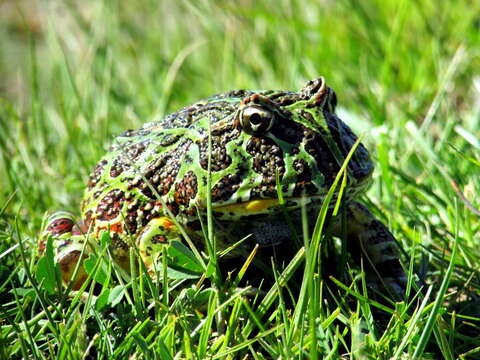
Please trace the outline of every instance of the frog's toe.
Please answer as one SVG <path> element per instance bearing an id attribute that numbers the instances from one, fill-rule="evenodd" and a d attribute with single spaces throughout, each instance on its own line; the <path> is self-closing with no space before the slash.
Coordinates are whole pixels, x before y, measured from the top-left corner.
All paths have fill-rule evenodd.
<path id="1" fill-rule="evenodd" d="M 81 256 L 83 244 L 79 243 L 70 243 L 63 248 L 55 257 L 55 262 L 59 264 L 61 273 L 62 279 L 65 283 L 72 281 L 72 287 L 74 290 L 78 290 L 88 277 L 87 273 L 86 273 L 82 264 L 79 265 L 75 275 L 75 269 L 79 261 L 81 261 Z"/>

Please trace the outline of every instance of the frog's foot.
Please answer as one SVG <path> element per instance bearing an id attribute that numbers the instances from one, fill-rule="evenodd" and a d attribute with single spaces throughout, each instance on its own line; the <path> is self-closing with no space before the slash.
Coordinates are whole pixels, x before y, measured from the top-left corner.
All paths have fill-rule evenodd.
<path id="1" fill-rule="evenodd" d="M 173 240 L 181 240 L 181 237 L 176 227 L 170 218 L 166 217 L 161 217 L 150 220 L 149 222 L 145 227 L 137 239 L 137 244 L 141 257 L 149 272 L 154 273 L 158 258 L 161 256 L 164 247 L 169 244 Z"/>
<path id="2" fill-rule="evenodd" d="M 46 249 L 47 240 L 50 236 L 53 240 L 53 245 L 55 260 L 60 266 L 60 270 L 62 278 L 65 283 L 72 281 L 72 289 L 78 290 L 86 279 L 87 275 L 82 265 L 80 265 L 75 278 L 72 280 L 76 266 L 80 259 L 80 257 L 85 240 L 85 234 L 87 230 L 82 222 L 75 222 L 73 215 L 67 212 L 62 211 L 54 213 L 48 217 L 44 231 L 42 232 L 38 248 L 39 255 L 43 255 Z"/>
<path id="3" fill-rule="evenodd" d="M 376 288 L 381 284 L 393 293 L 396 298 L 400 299 L 404 298 L 407 281 L 406 276 L 399 259 L 399 249 L 396 240 L 386 226 L 374 217 L 366 207 L 356 202 L 351 202 L 347 208 L 347 237 L 350 244 L 361 252 L 367 258 L 367 263 L 371 265 L 373 272 L 367 274 L 367 280 L 373 279 L 373 287 Z M 334 225 L 334 232 L 336 236 L 341 236 L 341 221 L 337 220 Z"/>

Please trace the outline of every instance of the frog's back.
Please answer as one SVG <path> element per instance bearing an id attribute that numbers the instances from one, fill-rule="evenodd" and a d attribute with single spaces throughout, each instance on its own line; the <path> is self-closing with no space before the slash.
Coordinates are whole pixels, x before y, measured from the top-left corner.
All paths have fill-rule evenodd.
<path id="1" fill-rule="evenodd" d="M 185 224 L 196 222 L 197 210 L 205 206 L 209 158 L 212 183 L 212 201 L 219 217 L 235 219 L 240 216 L 276 213 L 278 192 L 276 178 L 278 174 L 282 191 L 290 206 L 298 206 L 297 198 L 304 194 L 318 201 L 326 194 L 347 155 L 357 138 L 345 124 L 333 114 L 337 99 L 332 91 L 322 81 L 308 83 L 300 92 L 280 91 L 259 91 L 237 90 L 219 94 L 197 102 L 165 117 L 161 121 L 147 123 L 139 130 L 128 130 L 115 139 L 111 148 L 98 164 L 91 175 L 82 205 L 83 218 L 88 226 L 92 225 L 96 233 L 104 229 L 113 229 L 116 234 L 137 235 L 155 216 L 172 215 Z M 367 186 L 373 167 L 366 149 L 360 144 L 347 168 L 352 191 L 346 196 L 354 196 Z M 272 123 L 267 131 L 261 133 L 245 128 L 244 119 L 247 113 L 261 112 L 272 115 Z M 269 200 L 259 207 L 247 206 L 254 200 Z M 209 130 L 211 134 L 211 151 L 209 152 Z"/>
<path id="2" fill-rule="evenodd" d="M 298 215 L 303 205 L 307 206 L 308 213 L 314 217 L 357 139 L 354 133 L 335 115 L 336 95 L 325 83 L 323 77 L 309 82 L 297 92 L 283 91 L 254 91 L 238 90 L 216 95 L 188 106 L 156 122 L 147 123 L 139 130 L 128 130 L 115 139 L 111 148 L 96 166 L 89 180 L 82 205 L 83 227 L 75 228 L 73 218 L 59 213 L 49 222 L 45 234 L 57 237 L 60 253 L 57 257 L 62 268 L 62 277 L 68 279 L 81 255 L 77 244 L 73 244 L 71 237 L 79 237 L 78 230 L 89 231 L 96 240 L 102 230 L 108 231 L 113 241 L 110 249 L 114 258 L 125 268 L 129 268 L 129 247 L 135 243 L 146 266 L 150 269 L 167 244 L 174 240 L 182 240 L 175 222 L 192 235 L 201 232 L 199 217 L 206 216 L 207 194 L 211 194 L 213 214 L 220 231 L 216 232 L 219 248 L 226 248 L 224 240 L 228 238 L 228 225 L 253 235 L 254 240 L 263 246 L 290 245 L 290 227 L 285 224 L 283 210 L 287 209 L 290 216 Z M 351 224 L 347 235 L 366 250 L 374 264 L 391 271 L 386 275 L 387 283 L 403 285 L 403 273 L 393 248 L 395 243 L 389 231 L 363 207 L 354 201 L 356 195 L 364 191 L 370 183 L 373 164 L 366 149 L 359 143 L 346 167 L 347 185 L 342 199 L 345 203 L 347 221 Z"/>

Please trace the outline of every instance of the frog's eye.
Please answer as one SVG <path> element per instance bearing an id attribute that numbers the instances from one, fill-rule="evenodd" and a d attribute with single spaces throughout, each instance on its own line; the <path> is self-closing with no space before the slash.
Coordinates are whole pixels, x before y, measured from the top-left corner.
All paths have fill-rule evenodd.
<path id="1" fill-rule="evenodd" d="M 271 111 L 259 107 L 253 106 L 249 106 L 243 110 L 240 116 L 240 123 L 245 132 L 252 135 L 260 135 L 270 130 L 273 124 L 275 116 Z"/>

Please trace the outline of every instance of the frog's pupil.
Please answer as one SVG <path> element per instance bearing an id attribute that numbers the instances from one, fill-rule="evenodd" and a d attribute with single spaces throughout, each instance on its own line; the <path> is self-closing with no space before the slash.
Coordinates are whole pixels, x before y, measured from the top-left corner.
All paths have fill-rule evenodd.
<path id="1" fill-rule="evenodd" d="M 255 113 L 250 116 L 250 123 L 253 125 L 260 125 L 262 122 L 262 117 L 259 113 Z"/>

